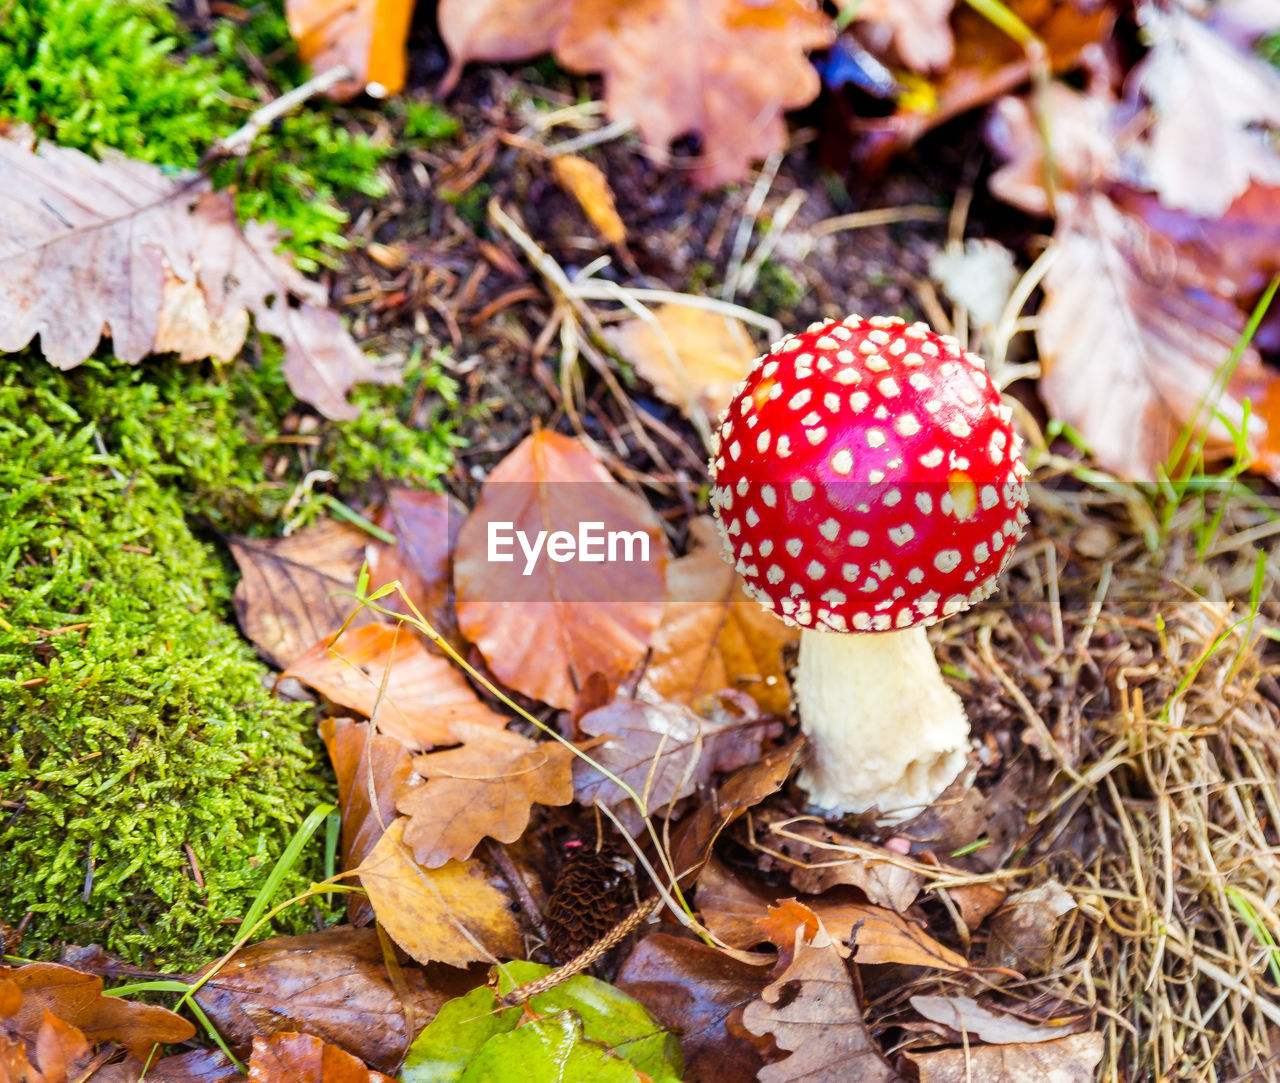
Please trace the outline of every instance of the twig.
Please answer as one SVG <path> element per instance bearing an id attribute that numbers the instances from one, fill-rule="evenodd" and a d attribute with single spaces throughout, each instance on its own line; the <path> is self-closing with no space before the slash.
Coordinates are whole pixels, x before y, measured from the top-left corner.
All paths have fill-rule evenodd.
<path id="1" fill-rule="evenodd" d="M 201 167 L 206 166 L 219 159 L 229 157 L 243 157 L 259 134 L 276 120 L 311 98 L 324 93 L 341 82 L 354 77 L 354 72 L 346 65 L 339 66 L 317 74 L 307 81 L 257 109 L 239 129 L 212 144 L 201 159 Z"/>

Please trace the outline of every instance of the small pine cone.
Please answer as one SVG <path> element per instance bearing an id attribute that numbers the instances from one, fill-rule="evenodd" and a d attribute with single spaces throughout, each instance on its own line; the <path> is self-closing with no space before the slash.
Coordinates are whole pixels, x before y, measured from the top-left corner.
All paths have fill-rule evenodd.
<path id="1" fill-rule="evenodd" d="M 583 953 L 626 917 L 632 903 L 634 870 L 630 862 L 616 852 L 606 848 L 600 851 L 584 847 L 573 851 L 566 860 L 548 902 L 546 917 L 549 948 L 557 964 L 563 964 Z"/>

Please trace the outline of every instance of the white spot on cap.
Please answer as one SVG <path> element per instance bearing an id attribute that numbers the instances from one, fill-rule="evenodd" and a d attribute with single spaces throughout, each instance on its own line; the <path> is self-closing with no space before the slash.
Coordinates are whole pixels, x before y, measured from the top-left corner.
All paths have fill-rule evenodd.
<path id="1" fill-rule="evenodd" d="M 802 549 L 802 541 L 798 538 L 791 538 L 786 541 L 784 546 L 788 554 L 794 558 L 798 557 Z"/>
<path id="2" fill-rule="evenodd" d="M 881 393 L 886 397 L 892 398 L 898 395 L 900 391 L 900 388 L 894 377 L 890 376 L 880 380 L 877 385 Z"/>
<path id="3" fill-rule="evenodd" d="M 903 359 L 903 365 L 910 367 L 917 367 L 923 365 L 923 359 L 919 353 L 912 352 L 905 355 Z"/>
<path id="4" fill-rule="evenodd" d="M 990 556 L 989 548 L 985 542 L 980 542 L 975 545 L 973 553 L 975 562 L 979 564 L 986 562 Z"/>
<path id="5" fill-rule="evenodd" d="M 831 541 L 835 540 L 839 532 L 839 522 L 833 518 L 829 518 L 819 525 L 819 531 L 826 540 Z"/>
<path id="6" fill-rule="evenodd" d="M 1000 430 L 996 430 L 992 435 L 989 444 L 989 453 L 991 460 L 995 465 L 1003 462 L 1004 452 L 1007 442 L 1006 434 Z"/>
<path id="7" fill-rule="evenodd" d="M 864 547 L 868 545 L 870 540 L 869 534 L 865 531 L 859 530 L 855 530 L 849 535 L 848 540 L 849 545 L 856 547 Z"/>
<path id="8" fill-rule="evenodd" d="M 889 416 L 889 410 L 883 405 L 878 405 L 875 410 L 873 416 L 878 420 L 887 420 Z"/>
<path id="9" fill-rule="evenodd" d="M 829 351 L 833 351 L 839 349 L 839 343 L 832 337 L 825 335 L 817 339 L 815 344 L 818 349 Z"/>
<path id="10" fill-rule="evenodd" d="M 738 536 L 741 532 L 741 522 L 735 517 L 731 519 L 725 533 L 730 536 Z"/>
<path id="11" fill-rule="evenodd" d="M 950 573 L 960 565 L 961 555 L 958 549 L 945 549 L 936 554 L 933 563 L 938 570 L 944 573 Z"/>
<path id="12" fill-rule="evenodd" d="M 972 429 L 965 418 L 960 416 L 956 416 L 947 423 L 946 428 L 954 435 L 958 438 L 966 438 L 971 435 Z"/>
<path id="13" fill-rule="evenodd" d="M 908 383 L 916 390 L 921 391 L 928 390 L 932 385 L 930 379 L 922 373 L 914 372 L 908 376 Z"/>
<path id="14" fill-rule="evenodd" d="M 827 602 L 832 606 L 841 606 L 847 601 L 847 597 L 845 593 L 835 588 L 830 588 L 821 595 L 820 599 Z"/>
<path id="15" fill-rule="evenodd" d="M 810 444 L 815 446 L 821 443 L 827 437 L 827 428 L 820 426 L 818 428 L 806 429 L 805 434 Z"/>
<path id="16" fill-rule="evenodd" d="M 919 597 L 916 602 L 916 607 L 922 616 L 930 616 L 936 611 L 940 598 L 940 594 L 935 591 L 930 591 Z"/>
<path id="17" fill-rule="evenodd" d="M 908 628 L 914 623 L 914 619 L 913 615 L 909 609 L 905 607 L 900 609 L 894 623 L 896 628 L 903 629 Z"/>
<path id="18" fill-rule="evenodd" d="M 817 425 L 822 419 L 820 414 L 816 410 L 808 412 L 801 420 L 801 424 L 806 427 L 812 427 Z"/>
<path id="19" fill-rule="evenodd" d="M 870 629 L 871 625 L 871 618 L 869 614 L 865 612 L 860 611 L 853 614 L 852 622 L 854 629 L 860 631 L 865 631 Z"/>
<path id="20" fill-rule="evenodd" d="M 811 498 L 814 493 L 814 486 L 808 479 L 797 479 L 791 482 L 790 488 L 791 496 L 798 501 L 805 501 Z"/>
<path id="21" fill-rule="evenodd" d="M 835 355 L 838 362 L 842 365 L 851 365 L 855 359 L 854 353 L 848 349 L 842 349 Z"/>
<path id="22" fill-rule="evenodd" d="M 920 349 L 923 354 L 934 357 L 938 355 L 938 348 L 935 342 L 926 340 L 921 343 Z"/>
<path id="23" fill-rule="evenodd" d="M 832 412 L 838 412 L 841 406 L 839 396 L 833 392 L 826 392 L 823 397 L 823 402 L 826 409 Z"/>
<path id="24" fill-rule="evenodd" d="M 855 384 L 860 382 L 861 377 L 857 370 L 852 368 L 842 368 L 837 371 L 834 377 L 836 382 L 845 385 Z"/>
<path id="25" fill-rule="evenodd" d="M 931 515 L 933 508 L 931 496 L 926 492 L 921 491 L 916 494 L 915 503 L 923 515 Z"/>
<path id="26" fill-rule="evenodd" d="M 855 564 L 846 564 L 842 565 L 841 573 L 842 577 L 846 582 L 853 583 L 857 580 L 860 574 L 860 567 Z"/>
<path id="27" fill-rule="evenodd" d="M 790 439 L 788 435 L 784 434 L 778 437 L 775 446 L 776 454 L 781 458 L 787 458 L 790 454 Z"/>
<path id="28" fill-rule="evenodd" d="M 765 505 L 772 508 L 776 506 L 776 491 L 773 485 L 765 483 L 761 488 L 761 497 Z"/>
<path id="29" fill-rule="evenodd" d="M 783 388 L 780 383 L 775 383 L 769 388 L 768 399 L 771 401 L 776 400 L 782 396 Z"/>
<path id="30" fill-rule="evenodd" d="M 844 341 L 847 341 L 852 337 L 846 325 L 840 324 L 835 324 L 828 329 L 831 337 Z"/>
<path id="31" fill-rule="evenodd" d="M 759 546 L 759 554 L 764 557 L 770 556 L 773 553 L 774 543 L 772 539 L 765 538 L 760 541 Z"/>
<path id="32" fill-rule="evenodd" d="M 925 402 L 925 410 L 931 414 L 935 414 L 942 408 L 942 402 L 937 399 L 931 399 Z"/>
<path id="33" fill-rule="evenodd" d="M 764 429 L 759 434 L 756 443 L 758 453 L 766 453 L 769 447 L 771 439 L 770 430 Z"/>
<path id="34" fill-rule="evenodd" d="M 943 617 L 950 616 L 965 609 L 968 605 L 968 601 L 965 595 L 956 594 L 948 597 L 943 604 Z"/>
<path id="35" fill-rule="evenodd" d="M 876 579 L 868 577 L 859 589 L 865 593 L 871 593 L 875 591 L 879 588 L 879 583 Z"/>
<path id="36" fill-rule="evenodd" d="M 877 345 L 887 345 L 890 340 L 889 334 L 883 330 L 876 329 L 868 333 L 867 339 Z"/>
<path id="37" fill-rule="evenodd" d="M 736 461 L 740 458 L 741 452 L 741 444 L 736 440 L 730 443 L 728 450 L 731 458 Z"/>
<path id="38" fill-rule="evenodd" d="M 996 506 L 999 502 L 999 494 L 994 486 L 989 484 L 983 486 L 980 491 L 980 500 L 984 510 L 990 510 Z"/>
<path id="39" fill-rule="evenodd" d="M 864 392 L 859 391 L 851 393 L 849 401 L 851 410 L 855 413 L 860 413 L 870 404 L 870 396 Z"/>
<path id="40" fill-rule="evenodd" d="M 760 517 L 754 508 L 748 507 L 744 517 L 749 527 L 755 527 L 760 522 Z"/>
<path id="41" fill-rule="evenodd" d="M 914 415 L 909 413 L 905 413 L 900 415 L 895 419 L 894 428 L 901 436 L 910 436 L 919 432 L 921 427 L 918 421 Z"/>
<path id="42" fill-rule="evenodd" d="M 804 388 L 794 394 L 787 404 L 788 408 L 792 410 L 799 410 L 805 406 L 811 399 L 811 392 L 809 388 Z"/>
<path id="43" fill-rule="evenodd" d="M 938 467 L 943 461 L 943 453 L 941 449 L 936 447 L 918 457 L 920 463 L 925 467 L 931 469 Z"/>
<path id="44" fill-rule="evenodd" d="M 781 364 L 776 360 L 770 360 L 763 365 L 761 369 L 761 374 L 763 378 L 771 378 L 777 371 Z"/>
<path id="45" fill-rule="evenodd" d="M 886 560 L 882 559 L 871 566 L 869 570 L 874 574 L 879 576 L 883 580 L 888 579 L 892 573 L 892 567 Z"/>
<path id="46" fill-rule="evenodd" d="M 891 541 L 896 545 L 901 546 L 906 544 L 914 538 L 915 532 L 913 528 L 908 524 L 904 524 L 889 529 L 888 534 Z"/>
<path id="47" fill-rule="evenodd" d="M 879 372 L 886 371 L 889 367 L 889 362 L 878 354 L 872 353 L 867 356 L 864 362 L 864 367 L 871 372 Z"/>
<path id="48" fill-rule="evenodd" d="M 882 504 L 886 507 L 892 507 L 897 505 L 901 499 L 901 491 L 896 488 L 891 488 L 885 493 L 881 499 Z"/>
<path id="49" fill-rule="evenodd" d="M 918 567 L 912 567 L 907 573 L 907 581 L 913 584 L 918 584 L 922 582 L 924 578 L 924 571 Z"/>
<path id="50" fill-rule="evenodd" d="M 869 471 L 868 475 L 868 479 L 871 484 L 878 484 L 882 482 L 886 476 L 883 470 L 874 469 Z"/>
<path id="51" fill-rule="evenodd" d="M 779 565 L 773 563 L 766 572 L 766 579 L 771 585 L 776 585 L 782 581 L 785 573 Z"/>
<path id="52" fill-rule="evenodd" d="M 901 337 L 893 341 L 890 345 L 889 352 L 895 356 L 900 356 L 905 352 L 906 346 L 906 342 Z"/>
<path id="53" fill-rule="evenodd" d="M 886 441 L 885 433 L 878 429 L 873 428 L 866 431 L 866 442 L 870 448 L 878 448 L 884 445 Z"/>
<path id="54" fill-rule="evenodd" d="M 748 542 L 744 542 L 740 548 L 739 553 L 740 557 L 751 557 L 754 553 L 753 546 Z"/>
<path id="55" fill-rule="evenodd" d="M 737 495 L 741 496 L 745 496 L 748 490 L 749 484 L 746 478 L 742 478 L 737 482 L 736 489 Z"/>
<path id="56" fill-rule="evenodd" d="M 832 456 L 830 461 L 833 470 L 839 474 L 847 476 L 851 471 L 853 467 L 853 458 L 851 452 L 846 448 L 840 448 Z"/>
<path id="57" fill-rule="evenodd" d="M 806 572 L 811 579 L 820 579 L 825 575 L 826 571 L 825 567 L 818 560 L 811 560 L 810 564 L 806 567 Z"/>

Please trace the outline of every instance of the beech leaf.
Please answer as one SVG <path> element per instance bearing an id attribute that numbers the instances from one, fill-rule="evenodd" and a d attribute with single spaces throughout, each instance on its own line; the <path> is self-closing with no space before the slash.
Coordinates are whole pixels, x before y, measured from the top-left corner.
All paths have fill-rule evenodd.
<path id="1" fill-rule="evenodd" d="M 366 889 L 379 923 L 397 944 L 419 963 L 440 962 L 462 967 L 477 960 L 518 956 L 524 951 L 521 930 L 509 906 L 508 896 L 491 883 L 486 866 L 478 860 L 452 861 L 433 869 L 416 864 L 403 839 L 408 818 L 402 817 L 393 822 L 358 869 L 361 885 Z"/>
<path id="2" fill-rule="evenodd" d="M 579 687 L 596 671 L 616 681 L 642 662 L 661 615 L 667 547 L 660 523 L 646 502 L 617 483 L 581 442 L 543 429 L 526 438 L 490 473 L 476 507 L 459 532 L 455 564 L 458 617 L 462 632 L 479 648 L 492 671 L 511 688 L 563 709 L 573 708 Z M 603 560 L 558 562 L 542 550 L 532 562 L 517 542 L 516 530 L 532 545 L 540 535 L 546 540 L 561 530 L 576 539 L 586 523 L 599 524 L 594 536 Z M 492 527 L 507 539 L 501 553 L 509 561 L 490 560 Z M 609 559 L 608 535 L 627 535 L 611 549 L 616 560 Z"/>
<path id="3" fill-rule="evenodd" d="M 708 188 L 744 177 L 751 162 L 785 146 L 783 111 L 804 106 L 818 95 L 819 81 L 805 54 L 832 41 L 832 25 L 812 0 L 762 0 L 748 5 L 736 0 L 703 0 L 696 4 L 665 0 L 642 4 L 603 4 L 582 0 L 530 0 L 515 6 L 500 0 L 440 0 L 438 15 L 440 30 L 452 59 L 443 90 L 452 89 L 464 64 L 475 60 L 512 61 L 551 51 L 569 71 L 603 73 L 605 102 L 612 121 L 634 123 L 652 158 L 665 162 L 669 144 L 682 135 L 699 133 L 705 150 L 688 175 L 696 183 Z"/>
<path id="4" fill-rule="evenodd" d="M 398 799 L 398 809 L 408 817 L 403 833 L 405 842 L 419 864 L 431 868 L 468 858 L 486 835 L 506 844 L 517 840 L 527 827 L 533 803 L 560 806 L 573 801 L 573 751 L 555 740 L 536 742 L 515 733 L 470 722 L 459 722 L 452 727 L 463 743 L 460 747 L 415 757 L 412 769 L 427 782 L 407 787 Z"/>
<path id="5" fill-rule="evenodd" d="M 26 137 L 0 140 L 0 217 L 7 225 L 0 243 L 0 351 L 18 351 L 39 334 L 41 351 L 56 368 L 71 369 L 89 358 L 106 329 L 116 358 L 134 364 L 151 352 L 177 349 L 187 361 L 213 355 L 228 358 L 240 350 L 251 314 L 261 330 L 282 339 L 285 353 L 284 372 L 293 393 L 331 418 L 352 419 L 360 413 L 345 397 L 356 382 L 395 379 L 368 360 L 325 304 L 325 292 L 274 251 L 279 241 L 273 230 L 254 222 L 239 226 L 231 193 L 211 191 L 207 181 L 195 174 L 170 175 L 155 165 L 116 156 L 100 162 L 79 151 L 45 142 L 33 152 Z"/>
<path id="6" fill-rule="evenodd" d="M 249 1083 L 394 1083 L 391 1077 L 370 1069 L 349 1053 L 312 1035 L 278 1031 L 269 1037 L 256 1036 L 253 1040 L 253 1049 L 249 1064 Z"/>
<path id="7" fill-rule="evenodd" d="M 315 644 L 291 663 L 285 673 L 315 688 L 334 702 L 372 718 L 376 710 L 378 729 L 414 750 L 457 742 L 454 725 L 467 722 L 501 729 L 508 721 L 485 705 L 453 664 L 441 655 L 430 653 L 408 627 L 378 623 L 347 630 L 336 641 L 329 637 Z"/>

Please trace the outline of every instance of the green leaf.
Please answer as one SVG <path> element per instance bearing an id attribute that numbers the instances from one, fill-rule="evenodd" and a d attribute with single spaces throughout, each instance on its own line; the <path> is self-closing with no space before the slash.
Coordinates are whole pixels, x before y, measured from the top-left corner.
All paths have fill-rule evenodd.
<path id="1" fill-rule="evenodd" d="M 522 1010 L 516 1007 L 498 1011 L 496 997 L 491 989 L 481 986 L 462 996 L 446 1002 L 434 1018 L 413 1042 L 408 1052 L 400 1078 L 405 1083 L 450 1083 L 459 1079 L 468 1063 L 493 1036 L 512 1030 L 516 1027 Z"/>
<path id="2" fill-rule="evenodd" d="M 636 1083 L 640 1078 L 634 1067 L 609 1052 L 605 1047 L 584 1038 L 582 1021 L 574 1012 L 567 1010 L 530 1022 L 510 1032 L 493 1036 L 469 1062 L 458 1083 L 539 1083 L 557 1080 L 590 1080 L 594 1083 Z"/>

